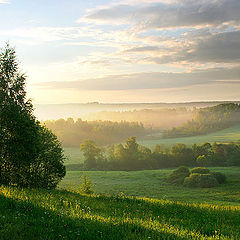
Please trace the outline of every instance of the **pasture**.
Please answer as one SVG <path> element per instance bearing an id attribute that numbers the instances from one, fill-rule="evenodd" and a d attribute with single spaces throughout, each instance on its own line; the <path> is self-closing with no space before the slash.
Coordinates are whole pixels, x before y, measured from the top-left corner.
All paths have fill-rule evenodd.
<path id="1" fill-rule="evenodd" d="M 172 169 L 171 169 L 136 171 L 127 172 L 121 171 L 88 171 L 84 172 L 80 171 L 68 171 L 66 176 L 59 186 L 60 188 L 67 189 L 73 189 L 77 190 L 80 184 L 80 178 L 83 173 L 87 173 L 92 182 L 95 193 L 100 194 L 116 195 L 121 194 L 128 196 L 145 197 L 186 202 L 207 203 L 235 205 L 240 206 L 240 179 L 239 177 L 240 167 L 215 167 L 217 168 L 209 168 L 214 171 L 218 171 L 224 173 L 227 177 L 227 182 L 215 188 L 208 188 L 204 189 L 200 188 L 196 188 L 192 189 L 181 186 L 177 186 L 169 184 L 166 179 Z"/>

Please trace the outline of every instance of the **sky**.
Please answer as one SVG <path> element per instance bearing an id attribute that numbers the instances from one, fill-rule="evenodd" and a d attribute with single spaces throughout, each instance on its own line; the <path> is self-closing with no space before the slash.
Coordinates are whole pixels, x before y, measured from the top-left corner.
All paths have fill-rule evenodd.
<path id="1" fill-rule="evenodd" d="M 184 102 L 195 101 L 240 100 L 240 0 L 117 0 L 113 1 L 105 0 L 0 0 L 0 44 L 2 48 L 7 40 L 15 47 L 22 72 L 26 73 L 28 96 L 36 103 L 70 103 L 97 102 L 109 103 L 138 102 Z"/>

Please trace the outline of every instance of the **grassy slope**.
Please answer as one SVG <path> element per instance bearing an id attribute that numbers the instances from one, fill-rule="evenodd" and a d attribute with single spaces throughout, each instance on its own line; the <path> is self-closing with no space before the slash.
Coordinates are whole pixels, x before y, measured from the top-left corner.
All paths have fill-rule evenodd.
<path id="1" fill-rule="evenodd" d="M 0 239 L 5 240 L 20 239 L 18 240 L 50 239 L 82 239 L 86 240 L 101 239 L 127 240 L 134 239 L 168 239 L 175 240 L 194 239 L 198 240 L 209 239 L 239 239 L 240 235 L 240 222 L 239 207 L 228 207 L 208 205 L 186 204 L 162 200 L 127 198 L 123 197 L 89 196 L 63 191 L 21 190 L 4 187 L 0 187 Z"/>
<path id="2" fill-rule="evenodd" d="M 211 168 L 212 170 L 221 172 L 226 174 L 228 182 L 215 188 L 205 189 L 191 189 L 179 186 L 170 185 L 166 180 L 167 175 L 173 170 L 166 169 L 160 170 L 132 171 L 134 172 L 108 171 L 91 171 L 87 172 L 94 185 L 94 189 L 96 193 L 113 194 L 118 194 L 123 193 L 129 196 L 147 197 L 154 198 L 171 200 L 189 202 L 203 202 L 219 204 L 227 204 L 240 206 L 240 179 L 239 177 L 240 167 L 233 167 L 221 168 Z M 81 171 L 69 171 L 60 185 L 61 188 L 77 188 L 79 184 L 82 173 Z"/>
<path id="3" fill-rule="evenodd" d="M 226 143 L 227 142 L 236 141 L 240 140 L 240 125 L 236 125 L 236 126 L 229 128 L 213 133 L 205 135 L 192 137 L 178 138 L 166 139 L 162 139 L 159 135 L 159 139 L 138 141 L 140 145 L 141 144 L 148 147 L 153 147 L 157 144 L 173 145 L 174 144 L 179 143 L 183 143 L 187 145 L 192 145 L 193 143 L 200 144 L 198 143 L 209 142 L 211 143 L 216 142 L 222 142 Z"/>

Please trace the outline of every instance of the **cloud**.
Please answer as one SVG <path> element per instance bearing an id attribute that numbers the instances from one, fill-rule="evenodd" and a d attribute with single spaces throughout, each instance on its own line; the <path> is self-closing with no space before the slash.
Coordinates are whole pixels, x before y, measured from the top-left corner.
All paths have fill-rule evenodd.
<path id="1" fill-rule="evenodd" d="M 159 51 L 160 48 L 156 46 L 145 46 L 143 47 L 137 47 L 128 49 L 123 52 L 128 53 L 139 53 L 148 52 L 152 52 Z"/>
<path id="2" fill-rule="evenodd" d="M 199 41 L 195 49 L 194 49 L 190 52 L 186 54 L 185 53 L 185 57 L 188 61 L 213 62 L 232 62 L 239 61 L 240 59 L 240 31 L 235 31 L 233 32 L 226 32 L 213 35 L 209 37 L 204 38 L 203 40 Z"/>
<path id="3" fill-rule="evenodd" d="M 8 0 L 0 0 L 0 4 L 4 4 L 9 3 L 11 2 Z"/>
<path id="4" fill-rule="evenodd" d="M 176 73 L 158 72 L 142 73 L 119 75 L 113 75 L 100 78 L 89 79 L 81 81 L 55 82 L 40 83 L 36 86 L 53 89 L 67 89 L 90 90 L 107 90 L 111 91 L 118 90 L 148 89 L 159 89 L 176 88 L 180 88 L 189 86 L 205 84 L 212 83 L 217 81 L 222 82 L 220 81 L 232 83 L 235 80 L 240 80 L 240 67 L 233 68 L 218 68 L 202 70 L 197 70 L 190 72 Z"/>
<path id="5" fill-rule="evenodd" d="M 124 24 L 137 26 L 140 29 L 160 29 L 186 27 L 194 27 L 217 26 L 223 23 L 231 22 L 235 23 L 240 21 L 240 0 L 183 0 L 181 1 L 145 1 L 145 4 L 140 4 L 135 1 L 135 4 L 119 3 L 118 5 L 114 4 L 104 8 L 96 9 L 90 11 L 82 18 L 77 21 L 81 22 L 84 21 L 89 23 L 93 23 L 98 25 L 101 24 L 119 25 Z"/>
<path id="6" fill-rule="evenodd" d="M 143 62 L 152 64 L 153 63 L 157 64 L 178 63 L 182 62 L 187 63 L 187 62 L 196 63 L 235 63 L 240 61 L 240 31 L 233 31 L 231 32 L 226 32 L 210 34 L 204 33 L 202 35 L 198 35 L 195 40 L 195 38 L 190 36 L 187 40 L 191 43 L 185 45 L 179 48 L 175 48 L 175 54 L 173 49 L 169 48 L 169 53 L 162 56 L 154 55 L 156 56 L 146 56 L 140 60 Z"/>

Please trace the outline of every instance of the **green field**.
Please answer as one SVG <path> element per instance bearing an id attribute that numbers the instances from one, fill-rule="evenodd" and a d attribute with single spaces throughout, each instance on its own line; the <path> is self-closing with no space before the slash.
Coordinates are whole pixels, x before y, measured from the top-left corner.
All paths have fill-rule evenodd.
<path id="1" fill-rule="evenodd" d="M 225 206 L 205 204 L 198 204 L 175 202 L 163 200 L 117 196 L 93 195 L 84 195 L 76 193 L 58 190 L 46 191 L 48 190 L 40 190 L 20 189 L 2 186 L 0 189 L 0 240 L 35 240 L 42 239 L 53 240 L 57 239 L 88 240 L 98 239 L 111 240 L 146 240 L 150 239 L 159 240 L 184 240 L 188 239 L 201 240 L 220 240 L 236 240 L 240 238 L 240 206 Z"/>
<path id="2" fill-rule="evenodd" d="M 227 183 L 226 183 L 215 188 L 203 189 L 199 188 L 191 189 L 184 187 L 171 185 L 166 180 L 168 174 L 173 170 L 169 169 L 156 170 L 134 171 L 129 172 L 117 171 L 90 171 L 86 172 L 92 181 L 96 193 L 107 194 L 122 194 L 129 196 L 147 197 L 154 198 L 188 202 L 215 203 L 235 205 L 240 206 L 240 179 L 239 177 L 240 167 L 230 167 L 222 168 L 219 167 L 215 168 L 209 168 L 215 171 L 219 171 L 223 173 L 227 176 Z M 60 188 L 73 188 L 77 189 L 80 183 L 80 176 L 84 173 L 80 171 L 68 171 L 66 176 L 60 184 Z"/>
<path id="3" fill-rule="evenodd" d="M 157 144 L 164 144 L 169 146 L 178 143 L 183 143 L 187 145 L 191 145 L 194 143 L 199 144 L 205 142 L 213 143 L 214 142 L 224 142 L 222 143 L 231 142 L 235 142 L 240 140 L 240 125 L 236 125 L 236 126 L 229 128 L 213 133 L 205 135 L 200 136 L 188 137 L 180 138 L 162 139 L 159 135 L 159 139 L 156 139 L 156 137 L 153 137 L 153 139 L 145 140 L 141 140 L 137 142 L 140 144 L 149 147 L 153 147 Z"/>

